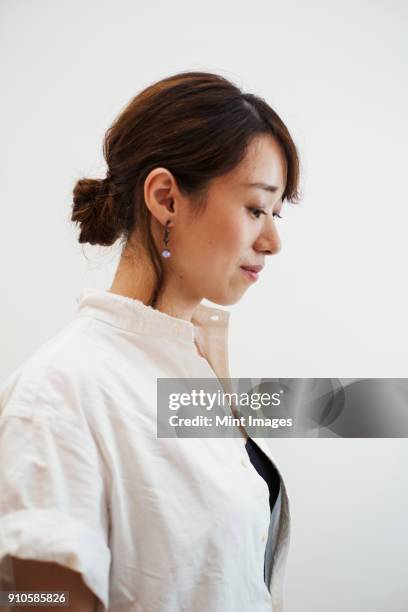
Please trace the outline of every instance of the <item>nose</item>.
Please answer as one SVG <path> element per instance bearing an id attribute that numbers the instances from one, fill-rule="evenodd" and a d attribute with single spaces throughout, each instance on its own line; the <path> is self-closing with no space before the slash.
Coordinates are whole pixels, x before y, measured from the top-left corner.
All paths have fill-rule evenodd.
<path id="1" fill-rule="evenodd" d="M 271 255 L 279 253 L 281 249 L 281 242 L 276 226 L 275 222 L 271 215 L 265 215 L 264 219 L 265 219 L 262 229 L 256 240 L 254 247 L 256 250 Z"/>

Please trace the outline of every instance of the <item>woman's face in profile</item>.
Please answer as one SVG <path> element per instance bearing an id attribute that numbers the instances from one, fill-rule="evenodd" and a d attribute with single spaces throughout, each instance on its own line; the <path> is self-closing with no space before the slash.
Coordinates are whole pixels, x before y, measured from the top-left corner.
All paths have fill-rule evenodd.
<path id="1" fill-rule="evenodd" d="M 174 226 L 170 231 L 172 248 L 171 269 L 184 293 L 200 301 L 205 298 L 217 304 L 226 305 L 237 302 L 248 288 L 256 281 L 256 277 L 244 271 L 241 266 L 265 266 L 267 256 L 278 253 L 281 245 L 273 216 L 280 213 L 282 206 L 282 197 L 286 182 L 286 163 L 278 143 L 270 135 L 263 135 L 253 140 L 244 159 L 239 166 L 230 173 L 214 179 L 210 186 L 205 210 L 197 217 L 191 216 L 189 206 L 183 207 Z M 256 183 L 277 187 L 275 192 L 251 184 Z M 258 275 L 261 282 L 266 271 L 261 271 Z"/>

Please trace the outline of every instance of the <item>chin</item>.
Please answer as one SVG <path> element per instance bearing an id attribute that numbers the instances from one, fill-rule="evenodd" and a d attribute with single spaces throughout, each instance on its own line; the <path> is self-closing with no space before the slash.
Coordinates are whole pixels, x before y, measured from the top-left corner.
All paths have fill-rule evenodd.
<path id="1" fill-rule="evenodd" d="M 232 292 L 232 291 L 228 293 L 219 293 L 219 292 L 206 295 L 205 294 L 205 298 L 215 304 L 222 306 L 229 306 L 234 304 L 238 302 L 243 296 L 244 292 L 240 291 Z"/>

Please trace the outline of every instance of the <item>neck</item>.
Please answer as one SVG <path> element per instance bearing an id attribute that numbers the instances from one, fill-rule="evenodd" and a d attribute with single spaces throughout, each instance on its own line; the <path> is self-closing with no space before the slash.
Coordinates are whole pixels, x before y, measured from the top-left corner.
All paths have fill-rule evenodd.
<path id="1" fill-rule="evenodd" d="M 148 258 L 140 253 L 136 255 L 125 250 L 121 257 L 115 274 L 114 279 L 109 291 L 113 293 L 141 301 L 148 306 L 155 287 L 155 272 L 151 263 Z M 171 316 L 191 321 L 192 316 L 195 309 L 201 300 L 196 297 L 186 295 L 182 287 L 182 279 L 170 279 L 163 283 L 163 288 L 154 307 L 158 310 Z"/>

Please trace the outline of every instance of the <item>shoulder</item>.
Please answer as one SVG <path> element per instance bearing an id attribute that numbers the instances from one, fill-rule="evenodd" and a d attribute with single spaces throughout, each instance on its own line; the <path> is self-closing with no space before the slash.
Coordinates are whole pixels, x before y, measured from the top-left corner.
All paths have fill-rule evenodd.
<path id="1" fill-rule="evenodd" d="M 92 390 L 97 387 L 97 382 L 104 374 L 105 357 L 91 333 L 93 321 L 88 318 L 76 317 L 54 336 L 38 348 L 0 384 L 0 415 L 13 414 L 30 417 L 39 415 L 71 421 L 78 421 L 84 394 L 92 394 Z"/>

